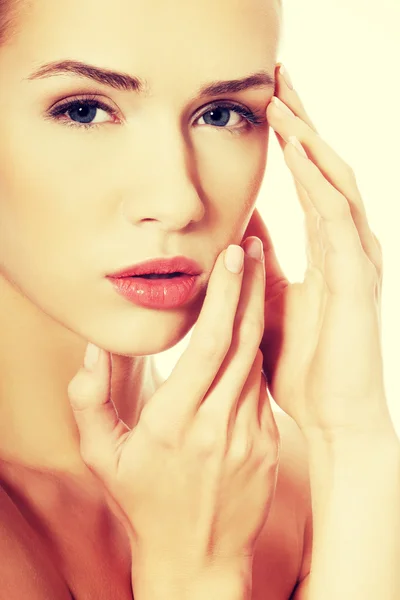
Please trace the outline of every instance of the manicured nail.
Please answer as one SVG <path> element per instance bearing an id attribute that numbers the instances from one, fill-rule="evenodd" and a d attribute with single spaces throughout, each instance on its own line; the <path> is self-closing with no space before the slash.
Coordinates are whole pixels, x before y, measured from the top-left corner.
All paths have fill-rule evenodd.
<path id="1" fill-rule="evenodd" d="M 291 117 L 295 117 L 296 116 L 286 104 L 281 101 L 278 97 L 274 96 L 271 101 L 275 104 L 277 108 L 284 112 L 286 114 Z"/>
<path id="2" fill-rule="evenodd" d="M 280 65 L 279 70 L 279 71 L 283 78 L 286 84 L 290 90 L 293 90 L 294 89 L 293 84 L 291 80 L 290 76 L 284 65 Z"/>
<path id="3" fill-rule="evenodd" d="M 297 138 L 298 137 L 293 136 L 289 136 L 289 137 L 288 141 L 294 146 L 301 156 L 307 159 L 308 159 L 308 157 L 303 147 Z"/>
<path id="4" fill-rule="evenodd" d="M 100 349 L 96 346 L 93 344 L 89 342 L 85 353 L 84 361 L 84 365 L 86 369 L 91 370 L 96 366 L 100 353 Z"/>
<path id="5" fill-rule="evenodd" d="M 243 250 L 240 246 L 232 244 L 227 249 L 225 253 L 224 262 L 226 267 L 230 272 L 235 273 L 240 273 L 243 267 L 244 259 L 244 254 Z"/>
<path id="6" fill-rule="evenodd" d="M 264 253 L 263 250 L 263 246 L 261 240 L 256 237 L 249 238 L 245 241 L 244 248 L 246 254 L 262 262 Z"/>

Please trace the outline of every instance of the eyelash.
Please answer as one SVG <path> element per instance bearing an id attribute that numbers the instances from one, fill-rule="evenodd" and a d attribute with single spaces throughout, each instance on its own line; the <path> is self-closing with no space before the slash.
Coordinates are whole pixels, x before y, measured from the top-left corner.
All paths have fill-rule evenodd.
<path id="1" fill-rule="evenodd" d="M 95 108 L 103 110 L 113 117 L 118 112 L 102 102 L 95 96 L 88 95 L 74 100 L 65 102 L 50 111 L 49 114 L 50 119 L 57 120 L 64 125 L 76 128 L 93 129 L 105 124 L 105 122 L 94 124 L 86 124 L 73 121 L 64 121 L 59 118 L 69 111 L 82 106 L 86 106 L 90 108 Z M 252 111 L 244 107 L 234 103 L 225 101 L 213 102 L 203 114 L 197 118 L 200 118 L 209 112 L 218 108 L 222 108 L 229 109 L 244 117 L 250 127 L 254 128 L 259 126 L 266 125 L 265 112 Z M 226 127 L 214 127 L 217 129 L 227 130 L 233 133 L 239 133 L 244 127 L 236 127 L 232 128 Z"/>

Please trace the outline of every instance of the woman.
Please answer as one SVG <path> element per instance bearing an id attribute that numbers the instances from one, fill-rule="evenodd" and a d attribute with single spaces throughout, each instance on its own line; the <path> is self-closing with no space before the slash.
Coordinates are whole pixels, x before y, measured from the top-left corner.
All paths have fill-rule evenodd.
<path id="1" fill-rule="evenodd" d="M 382 379 L 378 307 L 381 278 L 381 254 L 349 168 L 317 134 L 297 94 L 276 64 L 282 9 L 276 0 L 207 3 L 117 1 L 71 0 L 67 6 L 49 0 L 1 1 L 0 91 L 1 279 L 1 496 L 2 594 L 9 599 L 172 598 L 243 598 L 289 600 L 397 598 L 400 591 L 395 566 L 399 558 L 399 446 L 387 408 Z M 274 129 L 294 178 L 308 222 L 310 264 L 303 284 L 289 285 L 276 262 L 266 229 L 254 207 L 265 170 L 269 125 Z M 152 356 L 176 344 L 195 325 L 190 345 L 165 383 L 156 372 Z M 178 257 L 194 260 L 169 262 L 170 271 L 196 274 L 160 281 L 149 259 Z M 273 414 L 270 408 L 263 371 L 273 397 L 287 415 Z M 257 237 L 262 240 L 266 258 L 257 253 Z M 284 113 L 271 99 L 283 101 Z"/>

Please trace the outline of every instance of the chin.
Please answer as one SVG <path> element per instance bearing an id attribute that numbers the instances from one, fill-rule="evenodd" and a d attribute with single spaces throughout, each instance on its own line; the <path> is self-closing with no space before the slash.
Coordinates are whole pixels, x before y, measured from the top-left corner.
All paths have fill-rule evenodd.
<path id="1" fill-rule="evenodd" d="M 105 320 L 88 323 L 85 319 L 85 330 L 80 329 L 79 334 L 82 339 L 91 341 L 105 350 L 113 354 L 125 356 L 147 356 L 162 353 L 177 345 L 189 332 L 197 320 L 198 313 L 181 315 L 154 311 L 153 314 L 131 319 L 123 318 L 119 315 L 117 320 Z"/>

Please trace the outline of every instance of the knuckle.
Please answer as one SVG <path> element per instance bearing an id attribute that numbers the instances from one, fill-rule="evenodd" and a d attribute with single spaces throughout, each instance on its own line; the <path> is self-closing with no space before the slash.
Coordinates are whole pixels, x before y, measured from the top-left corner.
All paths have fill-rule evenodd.
<path id="1" fill-rule="evenodd" d="M 197 457 L 208 458 L 214 455 L 221 444 L 221 436 L 217 431 L 215 427 L 208 425 L 203 421 L 203 423 L 197 426 L 190 436 L 190 444 L 192 451 Z"/>
<path id="2" fill-rule="evenodd" d="M 166 451 L 175 451 L 182 443 L 182 435 L 181 427 L 176 423 L 172 428 L 170 423 L 167 423 L 163 420 L 159 418 L 159 415 L 155 416 L 148 412 L 145 413 L 146 405 L 140 416 L 140 424 L 142 429 L 145 433 L 151 444 L 159 447 Z"/>
<path id="3" fill-rule="evenodd" d="M 272 449 L 270 445 L 260 444 L 257 448 L 257 450 L 254 456 L 254 461 L 256 468 L 262 469 L 263 471 L 268 473 L 276 468 L 277 464 L 276 452 Z"/>
<path id="4" fill-rule="evenodd" d="M 264 328 L 264 322 L 262 318 L 258 318 L 254 315 L 245 315 L 242 320 L 239 329 L 239 334 L 240 342 L 248 346 L 250 345 L 252 348 L 255 344 L 258 347 L 261 341 Z"/>
<path id="5" fill-rule="evenodd" d="M 218 334 L 214 331 L 213 333 L 201 336 L 197 346 L 197 350 L 200 355 L 202 360 L 209 362 L 219 361 L 223 359 L 230 345 L 230 337 L 223 333 Z"/>
<path id="6" fill-rule="evenodd" d="M 67 389 L 68 396 L 72 402 L 71 406 L 75 410 L 79 410 L 87 406 L 92 400 L 92 399 L 98 395 L 99 391 L 97 383 L 93 378 L 83 377 L 77 376 L 69 382 Z"/>
<path id="7" fill-rule="evenodd" d="M 264 464 L 268 468 L 273 468 L 279 463 L 280 449 L 280 440 L 279 435 L 276 437 L 272 435 L 270 436 L 264 434 L 262 440 L 258 446 L 258 457 L 260 464 Z"/>
<path id="8" fill-rule="evenodd" d="M 95 470 L 97 466 L 99 458 L 98 444 L 94 444 L 93 442 L 86 440 L 81 439 L 80 444 L 80 453 L 83 460 L 86 465 L 92 469 Z"/>
<path id="9" fill-rule="evenodd" d="M 248 461 L 253 454 L 254 450 L 254 443 L 252 439 L 248 436 L 236 436 L 232 441 L 229 450 L 229 454 L 230 462 L 237 464 L 242 464 Z"/>

